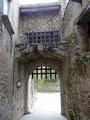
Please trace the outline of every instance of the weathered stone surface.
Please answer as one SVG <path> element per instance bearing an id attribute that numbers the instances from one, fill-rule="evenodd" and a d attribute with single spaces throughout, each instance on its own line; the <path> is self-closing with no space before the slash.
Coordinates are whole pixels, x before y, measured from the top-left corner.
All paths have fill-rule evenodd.
<path id="1" fill-rule="evenodd" d="M 66 99 L 69 101 L 65 103 L 65 113 L 68 118 L 68 119 L 73 120 L 79 119 L 80 120 L 89 120 L 90 118 L 90 114 L 89 116 L 90 111 L 89 106 L 90 106 L 88 97 L 90 93 L 90 78 L 89 80 L 90 76 L 89 74 L 90 68 L 90 57 L 89 59 L 90 54 L 89 52 L 90 50 L 86 47 L 88 47 L 87 44 L 89 44 L 88 41 L 89 39 L 86 34 L 87 30 L 85 32 L 85 28 L 84 24 L 82 28 L 82 26 L 73 26 L 73 22 L 74 22 L 81 12 L 80 12 L 81 10 L 80 9 L 83 9 L 85 6 L 84 2 L 88 2 L 83 0 L 82 0 L 83 6 L 82 4 L 82 8 L 81 8 L 79 3 L 73 2 L 70 1 L 67 7 L 65 15 L 63 20 L 64 25 L 63 30 L 64 30 L 63 32 L 65 36 L 62 38 L 66 41 L 67 41 L 68 46 L 67 53 L 68 58 L 65 65 L 62 67 L 64 67 L 63 76 L 64 82 L 65 80 L 67 84 L 66 85 L 67 93 L 64 94 L 68 94 L 67 95 Z M 75 4 L 73 6 L 73 11 L 72 9 L 71 4 Z M 76 11 L 79 9 L 80 11 Z M 67 27 L 66 25 L 67 23 Z M 69 12 L 70 11 L 72 12 Z M 67 18 L 69 19 L 66 19 Z"/>
<path id="2" fill-rule="evenodd" d="M 87 33 L 88 27 L 86 24 L 82 25 L 78 25 L 74 26 L 74 23 L 77 18 L 90 0 L 82 0 L 82 4 L 76 0 L 70 0 L 68 4 L 62 21 L 61 11 L 47 14 L 37 14 L 31 16 L 27 15 L 20 17 L 19 22 L 18 21 L 18 15 L 19 17 L 18 8 L 18 0 L 10 2 L 9 3 L 5 0 L 6 4 L 5 3 L 6 10 L 2 13 L 7 13 L 15 32 L 15 36 L 10 36 L 6 28 L 2 22 L 2 14 L 0 14 L 0 120 L 16 120 L 24 114 L 28 113 L 28 84 L 29 76 L 36 67 L 41 66 L 49 66 L 56 70 L 56 72 L 60 75 L 61 79 L 61 98 L 62 114 L 66 116 L 70 120 L 90 120 L 90 48 L 88 47 L 90 43 L 89 41 L 90 39 Z M 36 44 L 21 44 L 25 38 L 24 33 L 29 32 L 37 32 L 54 31 L 59 29 L 61 40 L 61 42 L 56 44 L 40 44 L 42 43 Z M 6 9 L 8 8 L 12 11 L 13 15 L 11 17 L 11 12 Z M 21 86 L 18 87 L 16 83 L 20 82 Z M 32 96 L 31 99 L 31 104 L 32 102 Z M 19 28 L 18 26 L 19 23 Z M 18 36 L 19 33 L 19 38 Z"/>
<path id="3" fill-rule="evenodd" d="M 47 14 L 43 14 L 39 13 L 37 14 L 33 13 L 32 15 L 23 15 L 20 19 L 20 42 L 24 41 L 25 39 L 25 34 L 23 33 L 36 32 L 45 32 L 58 30 L 61 31 L 61 18 L 62 20 L 61 13 L 61 9 L 57 12 L 53 12 L 53 15 L 52 12 Z M 29 8 L 28 11 L 29 13 Z M 49 9 L 48 7 L 47 9 Z"/>
<path id="4" fill-rule="evenodd" d="M 45 52 L 49 53 L 47 52 L 51 52 L 51 55 L 53 51 L 53 54 L 57 54 L 57 55 L 61 56 L 61 58 L 68 56 L 67 55 L 66 48 L 66 44 L 60 44 L 60 42 L 57 46 L 57 44 L 51 44 L 53 45 L 49 44 L 38 44 L 36 45 L 37 44 L 33 45 L 25 44 L 27 45 L 22 44 L 20 45 L 19 43 L 19 47 L 16 48 L 15 55 L 15 59 L 18 59 L 19 57 L 24 55 L 25 53 L 27 55 L 33 52 L 38 51 L 38 54 L 40 52 L 44 53 Z M 34 49 L 36 46 L 36 50 Z"/>
<path id="5" fill-rule="evenodd" d="M 4 26 L 4 24 L 2 23 L 2 13 L 5 13 L 5 10 L 4 9 L 2 9 L 2 12 L 0 11 L 0 120 L 12 120 L 13 118 L 12 118 L 12 110 L 13 110 L 13 87 L 15 87 L 13 86 L 13 55 L 15 54 L 13 52 L 14 51 L 14 45 L 15 44 L 14 42 L 12 36 L 10 36 L 10 34 L 8 32 L 5 26 Z M 8 1 L 3 1 L 3 3 L 2 6 L 0 7 L 0 10 L 1 10 L 1 7 L 4 8 L 4 5 L 8 5 Z M 11 7 L 12 5 L 8 6 L 8 8 L 10 8 L 12 12 L 12 8 Z M 11 15 L 8 13 L 9 14 L 9 19 L 13 21 L 11 18 Z M 12 2 L 13 6 L 15 3 L 14 3 L 15 1 Z M 19 4 L 17 4 L 18 1 L 16 1 L 17 6 Z M 16 29 L 15 29 L 15 34 L 16 34 Z M 1 1 L 0 1 L 0 5 L 1 5 Z M 6 2 L 6 4 L 4 4 L 4 2 Z M 12 41 L 13 41 L 13 44 Z M 14 10 L 14 8 L 13 9 Z M 18 12 L 18 10 L 17 11 Z M 13 7 L 14 7 L 14 6 Z M 7 8 L 7 7 L 6 8 Z M 7 11 L 7 10 L 6 10 Z M 8 12 L 9 12 L 9 11 Z M 13 11 L 14 12 L 14 11 Z M 15 17 L 16 18 L 16 17 Z M 16 25 L 17 26 L 17 25 Z"/>
<path id="6" fill-rule="evenodd" d="M 65 11 L 62 24 L 63 24 L 62 33 L 62 37 L 65 38 L 69 36 L 69 34 L 70 36 L 74 28 L 74 23 L 75 19 L 79 16 L 81 9 L 81 4 L 77 2 L 69 1 L 68 5 L 67 6 L 66 11 Z"/>

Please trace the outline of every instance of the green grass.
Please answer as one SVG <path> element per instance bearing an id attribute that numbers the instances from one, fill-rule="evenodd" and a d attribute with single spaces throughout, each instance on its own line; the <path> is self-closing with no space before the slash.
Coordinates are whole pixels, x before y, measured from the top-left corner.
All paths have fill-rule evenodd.
<path id="1" fill-rule="evenodd" d="M 40 80 L 41 79 L 37 80 L 36 78 L 34 85 L 34 86 L 38 93 L 39 92 L 59 92 L 60 90 L 60 80 L 59 79 L 57 80 L 54 79 L 50 80 L 49 79 L 45 80 L 46 79 Z"/>

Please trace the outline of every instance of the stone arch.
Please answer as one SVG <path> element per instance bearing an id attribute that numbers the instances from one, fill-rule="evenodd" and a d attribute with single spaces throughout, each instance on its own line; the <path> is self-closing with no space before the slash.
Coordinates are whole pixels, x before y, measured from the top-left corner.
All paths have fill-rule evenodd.
<path id="1" fill-rule="evenodd" d="M 65 115 L 65 110 L 64 93 L 65 89 L 64 91 L 65 88 L 62 86 L 64 86 L 63 75 L 63 65 L 65 61 L 65 57 L 63 57 L 57 54 L 50 52 L 44 51 L 46 52 L 41 52 L 37 51 L 39 52 L 34 52 L 24 55 L 20 56 L 17 60 L 16 58 L 15 64 L 16 70 L 17 68 L 16 64 L 20 65 L 20 63 L 23 67 L 23 73 L 22 73 L 23 75 L 22 80 L 19 81 L 23 82 L 20 84 L 22 84 L 21 88 L 24 89 L 23 97 L 20 99 L 23 99 L 24 103 L 23 104 L 22 110 L 23 108 L 23 113 L 21 114 L 27 114 L 29 112 L 28 109 L 28 85 L 29 77 L 33 70 L 39 66 L 47 66 L 53 68 L 58 74 L 60 79 L 60 83 L 61 99 L 61 114 L 64 115 Z M 17 73 L 16 76 L 18 73 L 18 77 L 21 77 L 21 73 L 19 71 L 15 72 Z M 16 79 L 15 81 L 17 81 Z"/>
<path id="2" fill-rule="evenodd" d="M 29 69 L 29 73 L 32 73 L 33 70 L 40 66 L 48 66 L 52 68 L 58 73 L 60 80 L 60 85 L 61 97 L 62 95 L 61 100 L 61 105 L 62 109 L 61 108 L 62 115 L 64 111 L 63 110 L 64 109 L 63 106 L 64 106 L 63 103 L 64 98 L 63 97 L 63 86 L 62 73 L 62 65 L 59 66 L 60 62 L 59 64 L 59 61 L 55 61 L 55 62 L 52 60 L 48 60 L 45 59 L 41 60 L 38 61 L 36 60 L 34 60 L 31 64 L 27 65 Z M 26 101 L 27 102 L 25 107 L 26 111 L 26 113 L 28 113 L 28 93 L 27 91 L 25 99 Z M 27 88 L 26 88 L 28 92 L 28 83 L 29 77 L 27 80 Z M 37 64 L 35 64 L 36 62 L 37 61 Z M 31 67 L 32 66 L 34 67 Z M 27 99 L 27 100 L 26 100 L 26 99 Z"/>

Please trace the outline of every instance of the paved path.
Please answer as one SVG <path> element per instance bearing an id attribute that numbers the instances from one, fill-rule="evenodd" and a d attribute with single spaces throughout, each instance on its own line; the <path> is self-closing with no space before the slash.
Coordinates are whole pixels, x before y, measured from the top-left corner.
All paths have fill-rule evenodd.
<path id="1" fill-rule="evenodd" d="M 36 97 L 37 99 L 37 101 L 35 103 L 31 112 L 31 114 L 24 116 L 19 120 L 67 120 L 62 116 L 60 116 L 61 109 L 59 105 L 60 105 L 60 94 L 58 93 L 38 93 Z"/>

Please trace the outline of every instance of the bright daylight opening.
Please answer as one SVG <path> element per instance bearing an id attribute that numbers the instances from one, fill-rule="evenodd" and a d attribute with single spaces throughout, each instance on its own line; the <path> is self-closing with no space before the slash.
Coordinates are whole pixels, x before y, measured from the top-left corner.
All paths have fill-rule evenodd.
<path id="1" fill-rule="evenodd" d="M 38 120 L 42 120 L 42 116 L 43 116 L 43 120 L 47 120 L 47 117 L 50 120 L 56 118 L 60 119 L 61 107 L 60 90 L 60 80 L 59 76 L 54 69 L 50 68 L 52 67 L 41 66 L 41 67 L 36 68 L 38 69 L 33 70 L 32 75 L 30 75 L 28 87 L 29 88 L 28 93 L 28 106 L 31 113 L 30 118 L 33 118 L 35 120 L 38 118 L 40 119 Z"/>
<path id="2" fill-rule="evenodd" d="M 21 5 L 32 4 L 41 4 L 48 3 L 59 2 L 59 0 L 19 0 Z"/>

